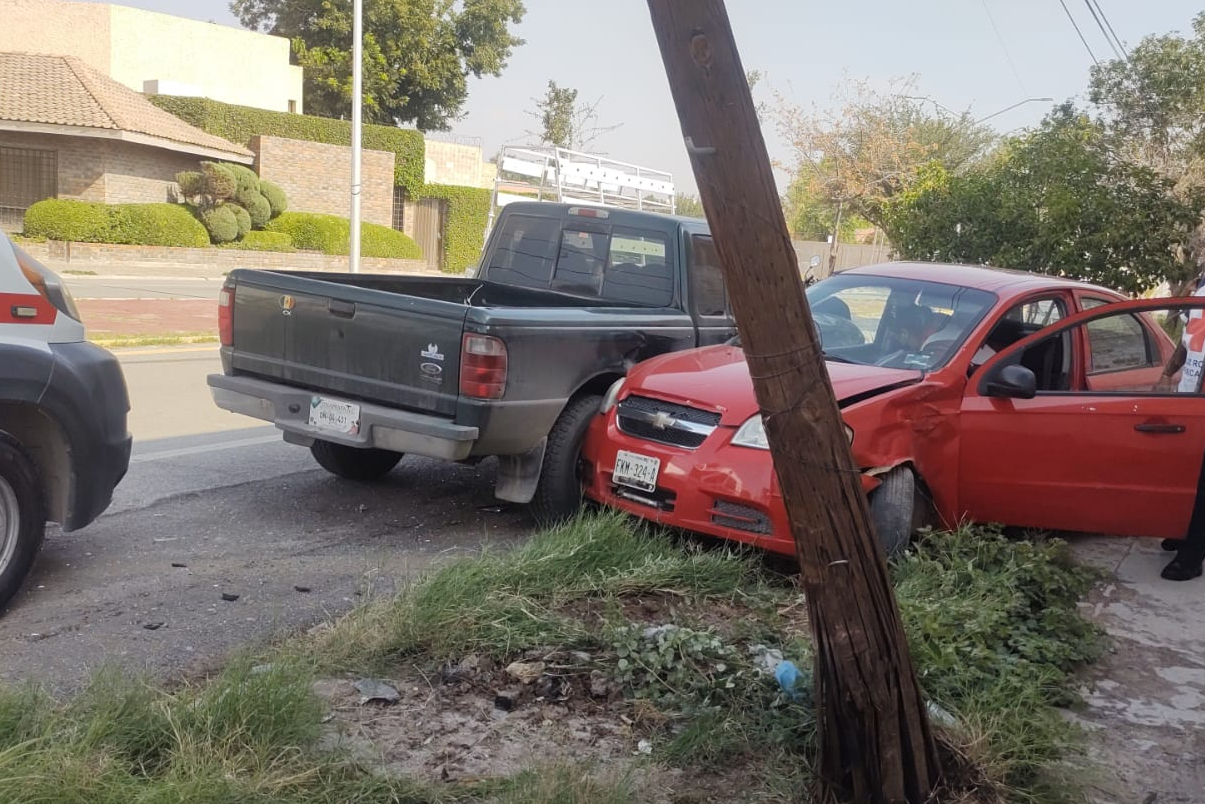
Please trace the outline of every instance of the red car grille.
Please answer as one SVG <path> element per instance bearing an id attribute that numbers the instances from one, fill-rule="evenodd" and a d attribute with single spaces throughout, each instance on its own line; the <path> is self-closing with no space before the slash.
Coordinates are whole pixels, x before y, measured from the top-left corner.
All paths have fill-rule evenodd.
<path id="1" fill-rule="evenodd" d="M 766 514 L 754 508 L 721 500 L 716 500 L 714 505 L 710 511 L 712 524 L 758 534 L 769 535 L 773 532 L 772 523 Z"/>
<path id="2" fill-rule="evenodd" d="M 721 414 L 639 396 L 630 396 L 620 403 L 617 410 L 617 422 L 620 430 L 635 437 L 660 443 L 692 449 L 699 447 L 720 423 Z"/>

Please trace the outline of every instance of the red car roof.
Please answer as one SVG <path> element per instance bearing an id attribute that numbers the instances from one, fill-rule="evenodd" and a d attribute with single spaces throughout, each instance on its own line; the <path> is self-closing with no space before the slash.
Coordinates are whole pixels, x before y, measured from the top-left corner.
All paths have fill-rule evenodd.
<path id="1" fill-rule="evenodd" d="M 1017 270 L 974 265 L 900 261 L 860 267 L 839 272 L 843 274 L 875 275 L 896 278 L 907 278 L 970 287 L 999 294 L 1004 291 L 1011 295 L 1052 288 L 1071 288 L 1090 289 L 1115 298 L 1125 298 L 1115 291 L 1103 287 L 1065 278 Z"/>

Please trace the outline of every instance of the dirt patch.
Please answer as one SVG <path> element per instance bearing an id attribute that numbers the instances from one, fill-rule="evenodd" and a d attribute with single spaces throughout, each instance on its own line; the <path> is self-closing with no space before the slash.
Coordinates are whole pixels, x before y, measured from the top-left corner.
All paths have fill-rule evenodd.
<path id="1" fill-rule="evenodd" d="M 614 685 L 579 663 L 570 669 L 563 660 L 576 661 L 571 657 L 555 654 L 542 657 L 546 671 L 531 683 L 524 683 L 498 664 L 475 656 L 433 675 L 414 670 L 405 676 L 386 681 L 399 693 L 396 702 L 363 701 L 354 679 L 324 679 L 315 684 L 315 692 L 329 703 L 331 714 L 323 746 L 343 751 L 385 774 L 425 782 L 465 783 L 511 777 L 523 771 L 561 761 L 586 761 L 589 765 L 618 772 L 648 765 L 653 749 L 639 706 L 623 699 Z"/>

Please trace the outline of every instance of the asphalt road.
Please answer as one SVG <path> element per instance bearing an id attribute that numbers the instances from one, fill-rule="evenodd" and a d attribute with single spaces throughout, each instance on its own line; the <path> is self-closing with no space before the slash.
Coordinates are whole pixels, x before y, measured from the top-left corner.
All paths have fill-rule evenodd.
<path id="1" fill-rule="evenodd" d="M 52 526 L 35 570 L 0 623 L 0 680 L 35 679 L 61 691 L 74 688 L 106 662 L 161 677 L 211 668 L 231 651 L 316 622 L 347 610 L 370 594 L 392 591 L 440 555 L 515 541 L 530 527 L 523 509 L 497 507 L 492 494 L 493 462 L 471 468 L 408 457 L 380 484 L 356 484 L 336 479 L 317 467 L 306 450 L 282 443 L 275 429 L 215 408 L 209 397 L 204 376 L 219 369 L 213 348 L 130 350 L 120 354 L 133 401 L 129 426 L 136 439 L 130 470 L 107 513 L 84 530 L 64 535 Z"/>
<path id="2" fill-rule="evenodd" d="M 139 299 L 194 299 L 215 300 L 224 281 L 222 277 L 192 278 L 77 275 L 62 273 L 61 277 L 76 299 L 105 299 L 116 300 Z"/>

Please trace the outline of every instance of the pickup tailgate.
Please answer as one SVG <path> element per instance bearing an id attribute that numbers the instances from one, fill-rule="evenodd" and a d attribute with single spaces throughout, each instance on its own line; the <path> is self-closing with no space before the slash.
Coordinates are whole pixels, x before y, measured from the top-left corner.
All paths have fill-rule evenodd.
<path id="1" fill-rule="evenodd" d="M 460 346 L 468 299 L 481 283 L 476 280 L 239 270 L 230 274 L 235 286 L 231 367 L 235 375 L 252 376 L 335 395 L 453 417 L 458 394 Z"/>

